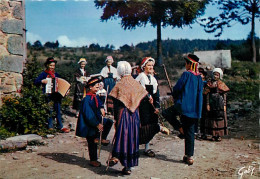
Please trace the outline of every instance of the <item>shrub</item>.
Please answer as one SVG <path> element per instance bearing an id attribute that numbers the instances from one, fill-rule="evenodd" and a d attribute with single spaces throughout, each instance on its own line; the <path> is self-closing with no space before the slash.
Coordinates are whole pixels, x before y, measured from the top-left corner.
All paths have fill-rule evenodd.
<path id="1" fill-rule="evenodd" d="M 0 111 L 0 121 L 1 125 L 5 130 L 0 130 L 0 136 L 4 136 L 6 137 L 14 133 L 23 134 L 32 133 L 42 135 L 47 131 L 46 125 L 45 125 L 49 116 L 49 107 L 45 101 L 45 97 L 42 93 L 41 89 L 33 85 L 33 79 L 35 79 L 41 70 L 37 62 L 35 57 L 31 62 L 27 63 L 23 75 L 24 79 L 24 83 L 21 92 L 21 97 L 9 97 L 3 99 L 3 105 Z M 8 130 L 9 134 L 5 131 Z"/>

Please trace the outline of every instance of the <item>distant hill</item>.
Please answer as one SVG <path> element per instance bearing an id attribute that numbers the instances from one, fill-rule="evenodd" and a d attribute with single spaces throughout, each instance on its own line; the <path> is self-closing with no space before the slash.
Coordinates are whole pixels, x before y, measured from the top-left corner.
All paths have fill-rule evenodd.
<path id="1" fill-rule="evenodd" d="M 163 55 L 168 57 L 172 57 L 177 54 L 190 53 L 194 51 L 198 51 L 222 49 L 231 45 L 239 45 L 243 44 L 246 40 L 206 40 L 198 39 L 192 40 L 186 39 L 172 40 L 168 39 L 166 40 L 162 40 L 163 54 Z M 145 50 L 156 49 L 156 40 L 149 42 L 145 42 L 137 44 L 135 47 L 145 51 Z"/>

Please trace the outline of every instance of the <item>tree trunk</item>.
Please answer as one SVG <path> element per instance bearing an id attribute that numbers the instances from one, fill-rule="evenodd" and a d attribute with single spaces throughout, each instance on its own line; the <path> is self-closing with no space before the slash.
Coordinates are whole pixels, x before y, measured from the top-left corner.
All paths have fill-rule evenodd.
<path id="1" fill-rule="evenodd" d="M 162 61 L 162 47 L 161 32 L 161 21 L 159 18 L 157 21 L 157 58 L 158 66 L 161 66 L 163 62 Z"/>
<path id="2" fill-rule="evenodd" d="M 256 7 L 254 6 L 256 6 L 256 2 L 254 1 L 255 2 L 251 5 L 253 6 L 252 15 L 251 30 L 251 35 L 250 33 L 251 39 L 251 46 L 252 56 L 253 54 L 252 59 L 252 60 L 255 64 L 256 62 L 256 53 L 255 38 L 254 34 L 255 32 L 255 11 Z"/>

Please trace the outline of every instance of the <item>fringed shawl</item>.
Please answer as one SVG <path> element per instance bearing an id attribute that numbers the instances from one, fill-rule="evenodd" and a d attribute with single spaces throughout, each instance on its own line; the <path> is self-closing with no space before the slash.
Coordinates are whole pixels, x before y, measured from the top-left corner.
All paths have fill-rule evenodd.
<path id="1" fill-rule="evenodd" d="M 230 90 L 226 84 L 220 80 L 212 82 L 210 82 L 212 81 L 208 82 L 207 86 L 210 88 L 216 88 L 217 87 L 220 92 L 226 92 L 230 91 Z"/>
<path id="2" fill-rule="evenodd" d="M 109 95 L 110 96 L 117 99 L 123 103 L 131 112 L 134 112 L 140 104 L 141 100 L 149 93 L 142 87 L 142 85 L 134 79 L 131 75 L 127 75 L 127 76 L 122 77 L 120 81 L 116 84 L 112 90 Z"/>

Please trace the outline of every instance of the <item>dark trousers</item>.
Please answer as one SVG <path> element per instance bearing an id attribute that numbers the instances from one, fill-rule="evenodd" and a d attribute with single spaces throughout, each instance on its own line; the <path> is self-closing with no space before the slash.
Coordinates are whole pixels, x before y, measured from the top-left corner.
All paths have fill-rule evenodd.
<path id="1" fill-rule="evenodd" d="M 63 127 L 61 115 L 61 97 L 57 94 L 53 93 L 55 94 L 52 94 L 46 97 L 47 102 L 48 104 L 52 104 L 51 101 L 52 103 L 53 101 L 53 106 L 50 106 L 50 116 L 48 120 L 48 128 L 54 128 L 53 123 L 53 112 L 57 113 L 56 114 L 56 116 L 55 116 L 57 120 L 57 129 L 62 129 Z"/>
<path id="2" fill-rule="evenodd" d="M 177 116 L 180 116 L 181 114 L 175 105 L 172 106 L 162 111 L 162 116 L 172 125 L 175 130 L 180 130 L 178 129 L 182 127 L 182 126 L 181 122 L 177 119 Z"/>
<path id="3" fill-rule="evenodd" d="M 185 139 L 185 155 L 189 156 L 190 157 L 194 155 L 194 136 L 195 124 L 197 120 L 196 118 L 190 118 L 186 116 L 182 115 L 181 118 L 182 125 L 184 133 Z"/>
<path id="4" fill-rule="evenodd" d="M 93 136 L 88 136 L 86 137 L 88 144 L 89 155 L 90 161 L 97 161 L 97 144 L 95 143 L 94 142 L 95 137 L 96 139 L 95 135 Z"/>

